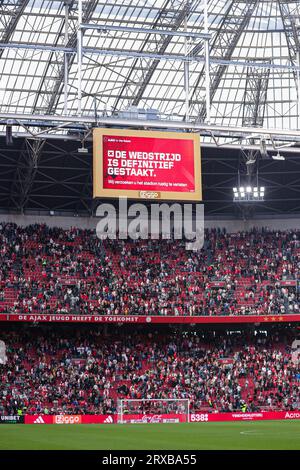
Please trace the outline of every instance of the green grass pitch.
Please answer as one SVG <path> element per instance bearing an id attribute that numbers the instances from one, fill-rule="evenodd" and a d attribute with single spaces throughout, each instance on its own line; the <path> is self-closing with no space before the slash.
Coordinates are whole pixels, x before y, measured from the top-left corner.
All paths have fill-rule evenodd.
<path id="1" fill-rule="evenodd" d="M 300 449 L 300 421 L 266 421 L 262 422 L 204 423 L 164 424 L 101 425 L 4 425 L 0 427 L 0 450 L 96 450 L 184 450 L 239 449 L 247 450 L 274 449 L 285 450 Z"/>

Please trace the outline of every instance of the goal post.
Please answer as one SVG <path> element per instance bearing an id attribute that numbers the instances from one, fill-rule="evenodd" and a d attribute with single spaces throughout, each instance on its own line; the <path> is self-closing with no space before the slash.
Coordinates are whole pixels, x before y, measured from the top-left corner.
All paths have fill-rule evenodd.
<path id="1" fill-rule="evenodd" d="M 190 422 L 190 399 L 119 399 L 117 406 L 117 422 L 122 424 L 127 423 L 169 423 Z"/>

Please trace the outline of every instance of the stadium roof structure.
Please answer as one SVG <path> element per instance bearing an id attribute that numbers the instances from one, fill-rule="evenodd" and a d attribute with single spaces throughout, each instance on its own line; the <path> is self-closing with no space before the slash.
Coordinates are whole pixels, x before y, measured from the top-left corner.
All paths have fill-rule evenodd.
<path id="1" fill-rule="evenodd" d="M 236 174 L 240 159 L 256 172 L 262 152 L 272 154 L 280 150 L 286 157 L 286 162 L 260 161 L 259 172 L 269 189 L 269 204 L 259 206 L 274 213 L 298 211 L 298 201 L 300 122 L 300 1 L 156 0 L 63 0 L 59 1 L 37 0 L 0 0 L 0 117 L 1 185 L 0 206 L 18 210 L 26 208 L 53 208 L 63 210 L 63 205 L 51 199 L 59 196 L 59 187 L 65 200 L 67 187 L 75 190 L 73 203 L 68 200 L 65 204 L 76 212 L 76 203 L 83 212 L 91 203 L 83 200 L 82 185 L 89 199 L 91 191 L 91 156 L 75 153 L 79 141 L 84 141 L 89 149 L 92 128 L 96 126 L 169 129 L 200 133 L 202 137 L 204 187 L 209 213 L 232 212 L 232 186 L 236 185 Z M 66 164 L 62 155 L 72 160 L 69 167 L 78 169 L 74 162 L 80 162 L 88 171 L 70 177 L 63 187 L 58 185 Z M 7 147 L 7 129 L 23 141 Z M 41 167 L 45 158 L 48 163 L 41 178 Z M 42 189 L 45 197 L 38 197 Z"/>

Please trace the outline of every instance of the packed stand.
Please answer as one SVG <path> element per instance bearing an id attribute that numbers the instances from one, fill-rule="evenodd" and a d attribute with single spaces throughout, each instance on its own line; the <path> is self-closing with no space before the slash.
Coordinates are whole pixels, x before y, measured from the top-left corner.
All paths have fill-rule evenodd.
<path id="1" fill-rule="evenodd" d="M 299 313 L 299 294 L 297 286 L 300 264 L 300 252 L 299 231 L 274 232 L 262 230 L 229 234 L 224 230 L 206 230 L 204 247 L 198 252 L 186 250 L 184 240 L 100 240 L 92 230 L 50 228 L 45 225 L 32 225 L 23 228 L 11 223 L 1 223 L 0 228 L 0 313 L 37 313 L 95 315 L 146 315 L 183 316 L 246 315 L 253 314 L 258 315 Z"/>
<path id="2" fill-rule="evenodd" d="M 117 402 L 118 398 L 161 399 L 188 398 L 191 402 L 191 411 L 228 412 L 244 409 L 248 411 L 269 410 L 287 410 L 300 409 L 300 368 L 298 360 L 292 361 L 291 341 L 276 333 L 267 336 L 257 335 L 252 331 L 246 336 L 240 332 L 235 335 L 206 333 L 164 333 L 155 331 L 147 332 L 140 330 L 125 332 L 119 330 L 109 334 L 99 329 L 88 330 L 54 329 L 50 326 L 45 330 L 39 327 L 13 328 L 1 332 L 0 339 L 5 342 L 7 363 L 0 365 L 0 415 L 31 414 L 98 414 L 117 413 Z"/>

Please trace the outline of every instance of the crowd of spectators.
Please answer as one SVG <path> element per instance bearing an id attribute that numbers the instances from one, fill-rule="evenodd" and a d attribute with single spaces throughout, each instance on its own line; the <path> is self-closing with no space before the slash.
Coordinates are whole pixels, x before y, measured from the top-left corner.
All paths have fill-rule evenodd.
<path id="1" fill-rule="evenodd" d="M 1 375 L 0 390 L 0 415 L 13 415 L 18 413 L 37 414 L 41 413 L 58 414 L 95 414 L 118 413 L 118 398 L 144 399 L 159 398 L 164 399 L 187 398 L 191 401 L 191 411 L 231 412 L 246 407 L 247 411 L 300 409 L 300 364 L 292 361 L 291 349 L 281 334 L 276 333 L 266 336 L 255 334 L 252 329 L 246 338 L 241 332 L 232 336 L 225 332 L 216 335 L 208 331 L 204 333 L 179 333 L 135 330 L 129 331 L 112 331 L 108 334 L 98 328 L 88 329 L 54 329 L 50 326 L 45 330 L 40 327 L 11 328 L 1 333 L 0 338 L 5 343 L 7 362 L 0 366 Z"/>
<path id="2" fill-rule="evenodd" d="M 249 314 L 264 315 L 299 313 L 299 295 L 297 284 L 300 266 L 300 250 L 299 231 L 280 232 L 254 229 L 250 231 L 230 234 L 224 230 L 216 229 L 206 230 L 204 247 L 199 251 L 187 251 L 183 240 L 99 240 L 93 230 L 51 228 L 45 225 L 33 225 L 21 227 L 11 223 L 1 223 L 0 228 L 0 313 L 43 313 L 103 315 L 245 315 Z"/>

